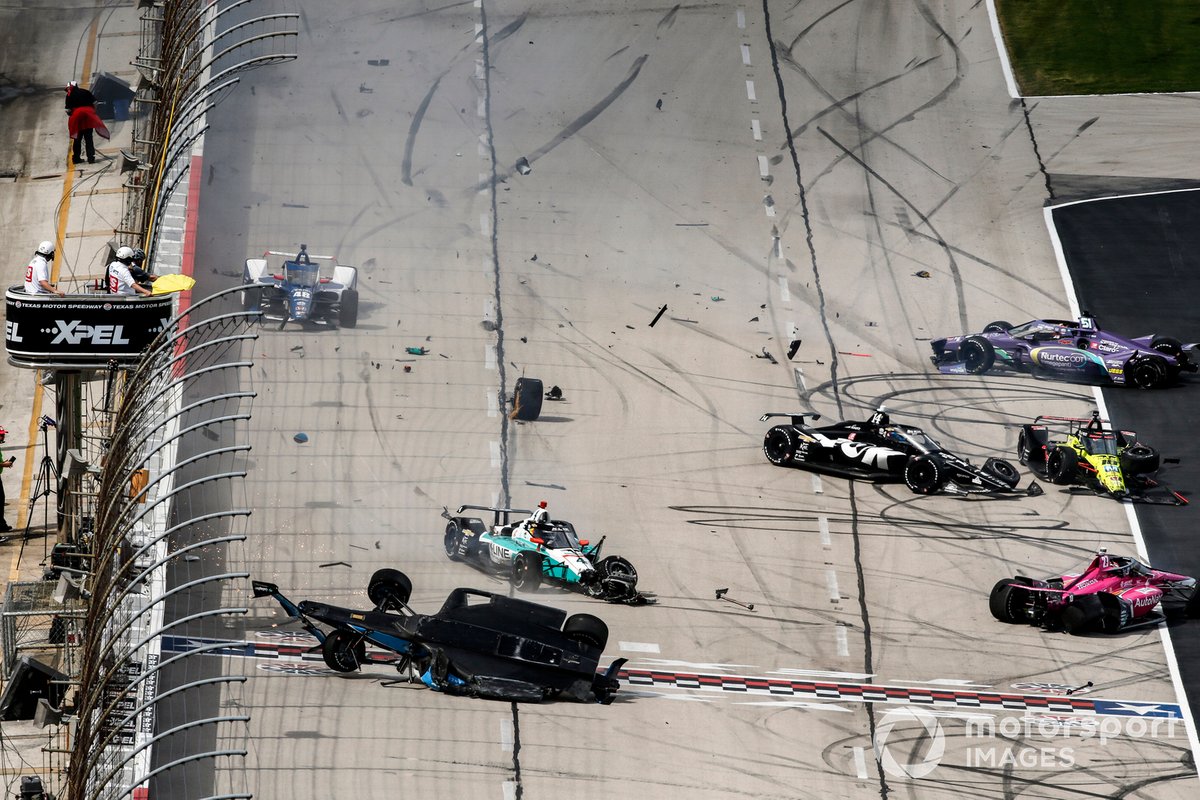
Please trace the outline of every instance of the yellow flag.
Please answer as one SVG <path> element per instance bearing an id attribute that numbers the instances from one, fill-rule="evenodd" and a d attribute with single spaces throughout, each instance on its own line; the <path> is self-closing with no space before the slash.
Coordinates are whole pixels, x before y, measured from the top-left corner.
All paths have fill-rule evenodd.
<path id="1" fill-rule="evenodd" d="M 189 290 L 195 285 L 195 280 L 188 276 L 180 274 L 169 274 L 158 277 L 152 284 L 152 293 L 156 295 Z"/>

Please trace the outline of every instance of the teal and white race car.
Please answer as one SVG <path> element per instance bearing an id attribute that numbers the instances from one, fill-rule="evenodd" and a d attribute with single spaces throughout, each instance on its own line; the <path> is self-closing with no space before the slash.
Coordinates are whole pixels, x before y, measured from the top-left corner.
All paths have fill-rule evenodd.
<path id="1" fill-rule="evenodd" d="M 491 574 L 507 577 L 517 591 L 534 592 L 545 582 L 611 602 L 639 605 L 653 602 L 653 596 L 637 591 L 637 571 L 629 561 L 619 556 L 600 557 L 604 537 L 592 545 L 587 539 L 580 540 L 570 521 L 550 519 L 544 512 L 540 521 L 534 511 L 463 504 L 453 516 L 445 509 L 441 515 L 448 520 L 444 535 L 444 551 L 451 560 L 464 562 Z M 492 522 L 490 529 L 482 518 L 464 515 L 469 511 L 491 512 Z"/>

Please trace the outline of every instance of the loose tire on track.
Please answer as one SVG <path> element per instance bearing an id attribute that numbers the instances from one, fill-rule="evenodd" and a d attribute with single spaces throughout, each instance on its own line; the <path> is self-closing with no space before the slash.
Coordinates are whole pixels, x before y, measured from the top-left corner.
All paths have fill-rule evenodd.
<path id="1" fill-rule="evenodd" d="M 1078 471 L 1078 457 L 1073 449 L 1062 446 L 1056 446 L 1050 453 L 1047 459 L 1047 473 L 1049 478 L 1053 483 L 1061 485 L 1068 485 L 1075 482 Z"/>
<path id="2" fill-rule="evenodd" d="M 534 421 L 538 419 L 542 407 L 543 397 L 543 385 L 541 380 L 533 378 L 519 378 L 514 386 L 513 407 L 509 417 L 521 421 Z"/>
<path id="3" fill-rule="evenodd" d="M 336 630 L 327 635 L 322 645 L 322 655 L 326 666 L 335 671 L 346 673 L 358 670 L 365 661 L 365 642 L 361 636 L 346 631 Z"/>
<path id="4" fill-rule="evenodd" d="M 1152 473 L 1160 468 L 1161 460 L 1160 452 L 1151 447 L 1138 443 L 1127 448 L 1121 453 L 1120 460 L 1122 470 L 1128 475 Z"/>
<path id="5" fill-rule="evenodd" d="M 376 571 L 372 576 L 368 584 L 368 596 L 371 602 L 381 611 L 400 610 L 407 604 L 412 592 L 412 584 L 410 579 L 403 573 L 398 570 L 385 568 Z"/>
<path id="6" fill-rule="evenodd" d="M 1006 460 L 997 458 L 988 458 L 981 470 L 1007 485 L 1010 489 L 1016 487 L 1020 480 L 1020 475 L 1016 467 Z"/>
<path id="7" fill-rule="evenodd" d="M 940 491 L 946 482 L 945 471 L 937 461 L 926 456 L 917 456 L 910 459 L 906 464 L 904 470 L 904 479 L 907 486 L 915 493 L 928 495 Z"/>
<path id="8" fill-rule="evenodd" d="M 1028 591 L 1019 586 L 1013 586 L 1015 579 L 1009 578 L 997 582 L 992 589 L 989 596 L 989 609 L 994 618 L 1005 623 L 1014 624 L 1025 622 L 1024 608 L 1028 600 Z"/>
<path id="9" fill-rule="evenodd" d="M 995 364 L 995 350 L 990 341 L 980 336 L 971 336 L 962 342 L 959 349 L 959 356 L 968 374 L 982 374 L 986 372 Z"/>
<path id="10" fill-rule="evenodd" d="M 534 592 L 540 587 L 543 574 L 543 557 L 538 553 L 524 551 L 517 554 L 512 561 L 511 583 L 516 590 L 522 592 Z"/>
<path id="11" fill-rule="evenodd" d="M 764 437 L 763 451 L 769 462 L 778 466 L 787 466 L 792 464 L 797 447 L 797 437 L 793 426 L 781 425 L 770 429 Z"/>
<path id="12" fill-rule="evenodd" d="M 563 627 L 563 632 L 566 637 L 575 641 L 603 650 L 606 646 L 609 634 L 607 625 L 599 618 L 589 614 L 576 614 L 567 618 Z"/>

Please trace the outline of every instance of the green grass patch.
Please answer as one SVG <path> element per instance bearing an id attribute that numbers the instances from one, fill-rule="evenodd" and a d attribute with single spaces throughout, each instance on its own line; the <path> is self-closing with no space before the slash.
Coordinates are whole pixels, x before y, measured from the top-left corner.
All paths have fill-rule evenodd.
<path id="1" fill-rule="evenodd" d="M 1028 96 L 1046 95 L 1200 91 L 1200 3 L 1195 0 L 997 0 L 997 11 L 1020 92 Z"/>

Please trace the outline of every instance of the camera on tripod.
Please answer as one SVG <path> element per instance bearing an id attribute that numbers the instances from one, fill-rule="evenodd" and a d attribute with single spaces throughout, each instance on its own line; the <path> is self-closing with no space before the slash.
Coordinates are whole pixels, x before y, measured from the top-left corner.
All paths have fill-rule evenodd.
<path id="1" fill-rule="evenodd" d="M 39 429 L 43 432 L 52 427 L 57 428 L 57 421 L 48 415 L 42 415 L 39 421 Z"/>

